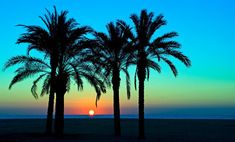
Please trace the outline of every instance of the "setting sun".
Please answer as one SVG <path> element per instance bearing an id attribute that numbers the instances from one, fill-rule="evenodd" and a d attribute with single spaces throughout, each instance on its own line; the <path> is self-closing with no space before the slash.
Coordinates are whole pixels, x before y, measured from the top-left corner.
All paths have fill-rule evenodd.
<path id="1" fill-rule="evenodd" d="M 94 110 L 89 110 L 89 116 L 94 116 L 95 113 Z"/>

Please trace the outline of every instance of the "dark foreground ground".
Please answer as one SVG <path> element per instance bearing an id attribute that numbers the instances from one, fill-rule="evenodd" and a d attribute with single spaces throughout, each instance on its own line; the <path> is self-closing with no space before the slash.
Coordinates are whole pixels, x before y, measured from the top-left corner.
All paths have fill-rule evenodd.
<path id="1" fill-rule="evenodd" d="M 100 142 L 113 142 L 111 141 L 120 142 L 150 141 L 157 142 L 235 142 L 235 120 L 182 120 L 154 119 L 146 120 L 146 140 L 138 140 L 137 136 L 138 132 L 138 121 L 135 119 L 125 119 L 121 121 L 122 127 L 122 135 L 124 136 L 118 138 L 113 136 L 113 119 L 65 119 L 65 135 L 63 139 L 58 139 L 51 136 L 46 136 L 43 134 L 44 130 L 45 120 L 41 119 L 22 119 L 20 120 L 0 120 L 0 142 L 93 142 L 91 141 Z"/>

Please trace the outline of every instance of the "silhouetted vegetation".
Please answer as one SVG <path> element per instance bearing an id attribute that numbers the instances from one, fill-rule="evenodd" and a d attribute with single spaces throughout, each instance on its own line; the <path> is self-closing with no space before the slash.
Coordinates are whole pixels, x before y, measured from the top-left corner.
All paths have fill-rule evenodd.
<path id="1" fill-rule="evenodd" d="M 50 91 L 48 110 L 47 119 L 46 132 L 47 134 L 51 134 L 52 130 L 52 126 L 54 98 L 54 94 L 51 94 L 51 84 L 53 80 L 53 74 L 51 74 L 52 70 L 52 67 L 48 63 L 41 59 L 29 56 L 15 56 L 17 57 L 12 57 L 12 58 L 8 60 L 4 66 L 4 70 L 12 66 L 19 64 L 24 64 L 21 66 L 15 71 L 16 75 L 12 80 L 9 86 L 9 89 L 16 83 L 21 81 L 25 79 L 34 76 L 32 75 L 40 74 L 38 78 L 33 82 L 33 86 L 31 88 L 32 95 L 37 99 L 38 99 L 37 88 L 37 84 L 40 80 L 44 79 L 42 88 L 40 96 L 44 96 L 44 94 L 48 94 Z"/>
<path id="2" fill-rule="evenodd" d="M 58 19 L 61 19 L 60 22 L 64 22 L 65 17 L 67 13 L 66 11 L 62 12 L 59 16 L 55 6 L 54 9 L 54 13 L 52 13 L 47 10 L 47 14 L 43 15 L 45 16 L 40 18 L 45 25 L 46 29 L 40 26 L 34 25 L 18 25 L 23 27 L 26 29 L 26 33 L 21 34 L 17 41 L 18 44 L 24 43 L 28 44 L 28 49 L 27 53 L 29 54 L 32 49 L 36 50 L 44 53 L 45 55 L 44 56 L 49 58 L 50 62 L 51 69 L 50 76 L 51 76 L 50 83 L 50 90 L 48 106 L 47 118 L 46 133 L 51 135 L 52 131 L 53 110 L 54 108 L 54 101 L 55 85 L 56 71 L 58 64 L 58 60 L 60 41 L 63 37 L 64 35 L 59 34 L 59 28 L 63 26 L 64 23 L 58 23 Z"/>
<path id="3" fill-rule="evenodd" d="M 127 94 L 128 100 L 130 97 L 130 77 L 128 71 L 128 66 L 134 62 L 133 59 L 134 59 L 132 47 L 132 43 L 131 39 L 133 39 L 133 36 L 131 32 L 131 28 L 123 21 L 118 20 L 115 24 L 111 22 L 111 23 L 107 24 L 106 26 L 108 33 L 109 34 L 106 34 L 102 32 L 94 32 L 95 40 L 94 48 L 92 50 L 94 57 L 93 56 L 94 64 L 97 64 L 97 67 L 103 70 L 104 75 L 107 76 L 112 83 L 113 95 L 113 101 L 114 123 L 114 131 L 116 136 L 121 136 L 120 115 L 119 90 L 121 78 L 120 77 L 120 72 L 122 71 L 124 72 L 126 76 Z"/>
<path id="4" fill-rule="evenodd" d="M 46 132 L 51 134 L 52 124 L 52 117 L 54 102 L 54 93 L 56 92 L 55 132 L 58 135 L 63 135 L 64 113 L 64 94 L 69 90 L 70 82 L 70 78 L 74 79 L 78 86 L 78 90 L 83 89 L 83 83 L 82 78 L 86 78 L 90 84 L 94 87 L 97 93 L 97 96 L 100 96 L 102 92 L 106 91 L 104 84 L 97 75 L 98 71 L 94 72 L 95 70 L 89 62 L 89 58 L 85 57 L 89 55 L 86 53 L 87 39 L 85 35 L 93 30 L 87 26 L 79 27 L 77 22 L 73 18 L 67 19 L 67 11 L 63 11 L 59 14 L 54 6 L 54 13 L 50 13 L 48 10 L 44 18 L 40 17 L 48 29 L 44 29 L 39 26 L 34 26 L 18 25 L 26 28 L 27 32 L 21 35 L 17 42 L 18 43 L 25 43 L 29 44 L 28 49 L 28 54 L 33 48 L 44 53 L 45 58 L 49 58 L 50 62 L 50 78 L 48 82 L 51 83 L 47 87 L 47 94 L 49 89 L 50 91 L 49 101 Z M 20 67 L 16 73 L 18 73 L 10 85 L 10 87 L 16 82 L 20 81 L 24 78 L 29 77 L 33 74 L 38 73 L 40 68 L 35 71 L 34 66 L 28 66 L 29 64 L 25 62 L 25 71 L 24 73 Z M 11 64 L 14 65 L 14 63 L 21 63 L 21 57 L 17 62 L 13 60 L 18 57 L 14 57 L 6 63 L 6 67 L 10 66 Z M 34 96 L 35 95 L 35 91 L 33 91 Z"/>
<path id="5" fill-rule="evenodd" d="M 177 76 L 177 70 L 173 63 L 166 57 L 171 56 L 179 60 L 184 63 L 188 68 L 191 64 L 190 60 L 178 50 L 180 49 L 180 44 L 177 42 L 170 39 L 179 35 L 175 32 L 167 33 L 159 37 L 154 38 L 153 36 L 157 31 L 160 27 L 166 25 L 166 21 L 164 19 L 163 15 L 156 16 L 155 18 L 152 12 L 148 13 L 147 10 L 142 10 L 140 16 L 134 14 L 130 17 L 134 24 L 135 34 L 135 43 L 134 48 L 138 51 L 137 56 L 137 65 L 136 72 L 139 82 L 139 138 L 145 138 L 144 131 L 144 83 L 147 78 L 148 81 L 150 74 L 150 68 L 157 71 L 157 72 L 161 72 L 161 68 L 157 62 L 163 61 L 167 63 L 175 76 Z"/>
<path id="6" fill-rule="evenodd" d="M 31 91 L 34 97 L 38 99 L 37 88 L 37 84 L 40 80 L 44 80 L 40 95 L 49 94 L 48 111 L 47 116 L 46 133 L 51 135 L 52 131 L 54 102 L 54 97 L 56 96 L 54 132 L 58 136 L 63 136 L 64 130 L 64 94 L 70 90 L 70 84 L 72 80 L 76 83 L 78 91 L 83 89 L 83 79 L 86 79 L 95 89 L 97 95 L 96 104 L 102 93 L 106 93 L 106 87 L 110 87 L 112 83 L 113 95 L 114 125 L 114 131 L 116 136 L 121 136 L 120 113 L 119 92 L 121 79 L 120 74 L 121 70 L 126 76 L 127 99 L 130 99 L 130 76 L 127 69 L 131 65 L 136 65 L 136 71 L 134 77 L 135 90 L 136 88 L 136 78 L 138 78 L 139 108 L 139 138 L 143 139 L 145 137 L 144 118 L 144 90 L 145 80 L 150 78 L 150 68 L 161 73 L 161 68 L 158 63 L 163 61 L 169 66 L 175 76 L 177 76 L 178 72 L 176 67 L 170 59 L 174 58 L 179 60 L 187 67 L 191 66 L 190 60 L 180 50 L 180 44 L 171 39 L 179 35 L 175 32 L 170 32 L 158 37 L 154 36 L 158 29 L 167 24 L 162 15 L 155 17 L 152 12 L 148 13 L 147 10 L 142 10 L 139 16 L 134 14 L 130 17 L 134 25 L 133 29 L 128 24 L 121 20 L 109 23 L 106 26 L 108 33 L 98 32 L 87 26 L 79 26 L 75 19 L 71 18 L 67 18 L 68 11 L 61 11 L 59 14 L 54 6 L 54 10 L 52 13 L 47 10 L 47 14 L 40 18 L 43 22 L 46 28 L 35 25 L 17 25 L 26 29 L 25 33 L 21 34 L 17 41 L 18 44 L 24 43 L 28 44 L 27 55 L 23 56 L 16 56 L 9 59 L 3 68 L 5 69 L 18 64 L 22 64 L 15 72 L 15 76 L 10 84 L 9 89 L 16 83 L 21 81 L 34 75 L 38 75 L 33 84 Z M 45 59 L 40 59 L 29 55 L 31 50 L 36 50 L 43 54 Z M 88 34 L 92 34 L 93 39 L 88 39 Z"/>

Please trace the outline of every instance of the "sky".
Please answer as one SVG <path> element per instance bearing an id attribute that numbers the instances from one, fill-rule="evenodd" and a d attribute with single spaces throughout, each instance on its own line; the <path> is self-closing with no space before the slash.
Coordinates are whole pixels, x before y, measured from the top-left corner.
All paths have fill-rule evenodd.
<path id="1" fill-rule="evenodd" d="M 177 31 L 180 35 L 175 39 L 183 45 L 181 51 L 191 59 L 193 67 L 187 68 L 176 60 L 173 60 L 179 71 L 179 75 L 175 78 L 168 67 L 161 62 L 162 70 L 161 74 L 151 71 L 150 80 L 145 82 L 145 111 L 147 116 L 182 116 L 203 117 L 210 116 L 214 117 L 219 116 L 225 116 L 229 118 L 235 118 L 235 44 L 233 43 L 235 30 L 235 0 L 177 0 L 121 0 L 117 1 L 103 0 L 42 0 L 38 1 L 28 0 L 0 0 L 0 15 L 1 19 L 0 26 L 0 68 L 10 57 L 26 54 L 26 44 L 19 45 L 15 44 L 18 37 L 25 32 L 21 27 L 17 27 L 16 24 L 35 25 L 44 26 L 38 17 L 46 13 L 46 9 L 53 10 L 54 4 L 59 11 L 64 10 L 69 10 L 68 17 L 74 18 L 82 25 L 88 25 L 98 31 L 106 32 L 105 25 L 109 22 L 121 19 L 133 26 L 129 16 L 134 13 L 139 14 L 142 9 L 146 9 L 150 12 L 154 12 L 155 16 L 163 14 L 168 24 L 157 31 L 156 36 L 161 35 L 167 32 Z M 37 100 L 31 95 L 30 90 L 34 78 L 28 79 L 17 84 L 9 91 L 8 86 L 14 75 L 14 68 L 5 71 L 0 71 L 0 115 L 39 115 L 46 114 L 47 106 L 48 96 L 41 97 Z M 85 84 L 83 91 L 78 92 L 75 85 L 72 85 L 72 89 L 65 97 L 65 113 L 74 115 L 81 114 L 87 114 L 90 109 L 94 109 L 96 114 L 112 114 L 112 91 L 110 88 L 107 93 L 102 95 L 97 108 L 95 105 L 95 91 L 89 84 Z M 136 115 L 138 111 L 138 92 L 134 89 L 132 80 L 131 100 L 127 100 L 125 89 L 125 79 L 122 75 L 120 94 L 121 114 L 132 114 Z M 133 79 L 134 67 L 129 70 Z"/>

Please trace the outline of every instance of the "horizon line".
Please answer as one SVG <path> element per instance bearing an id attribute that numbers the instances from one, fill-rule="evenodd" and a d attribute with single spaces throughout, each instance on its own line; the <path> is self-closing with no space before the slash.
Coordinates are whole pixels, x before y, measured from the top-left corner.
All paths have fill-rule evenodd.
<path id="1" fill-rule="evenodd" d="M 145 118 L 148 119 L 210 119 L 217 120 L 215 119 L 228 120 L 235 120 L 235 115 L 206 115 L 208 116 L 202 115 L 145 115 Z M 75 114 L 77 115 L 71 114 L 65 114 L 64 117 L 66 119 L 113 119 L 113 115 L 111 114 L 99 114 L 92 116 L 91 116 L 84 114 Z M 38 114 L 34 115 L 24 114 L 26 115 L 20 114 L 22 115 L 3 114 L 5 115 L 0 114 L 0 120 L 9 119 L 46 119 L 46 115 L 40 115 Z M 125 114 L 121 115 L 122 120 L 123 119 L 138 119 L 138 114 Z"/>

